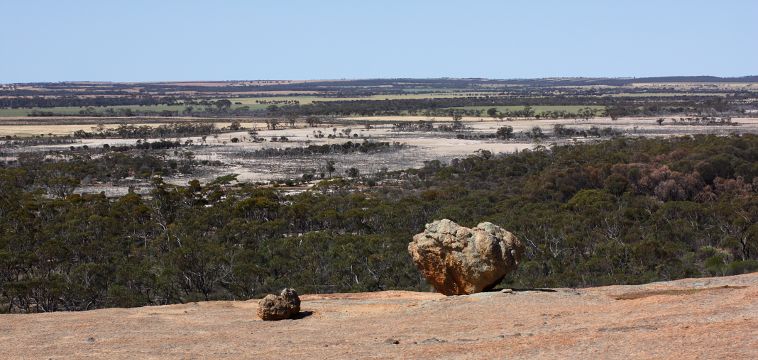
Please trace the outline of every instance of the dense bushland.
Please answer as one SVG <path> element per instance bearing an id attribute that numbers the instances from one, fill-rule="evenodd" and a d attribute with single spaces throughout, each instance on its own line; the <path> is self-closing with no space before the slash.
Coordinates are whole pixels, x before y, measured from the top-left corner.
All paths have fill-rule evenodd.
<path id="1" fill-rule="evenodd" d="M 70 310 L 172 303 L 208 299 L 246 299 L 292 286 L 302 293 L 394 289 L 428 289 L 411 263 L 405 248 L 411 237 L 433 219 L 448 218 L 467 226 L 489 220 L 512 231 L 528 245 L 527 255 L 517 272 L 505 279 L 506 285 L 519 287 L 580 286 L 645 282 L 686 277 L 733 274 L 758 270 L 758 135 L 724 137 L 702 136 L 662 139 L 617 139 L 591 144 L 560 146 L 498 157 L 486 152 L 445 165 L 435 160 L 418 169 L 389 174 L 374 187 L 361 186 L 361 180 L 326 180 L 311 190 L 294 196 L 249 185 L 230 186 L 224 178 L 203 186 L 195 180 L 183 187 L 171 186 L 156 178 L 150 196 L 130 194 L 112 200 L 102 195 L 55 196 L 30 186 L 29 174 L 41 175 L 22 166 L 0 168 L 0 310 L 12 312 Z"/>

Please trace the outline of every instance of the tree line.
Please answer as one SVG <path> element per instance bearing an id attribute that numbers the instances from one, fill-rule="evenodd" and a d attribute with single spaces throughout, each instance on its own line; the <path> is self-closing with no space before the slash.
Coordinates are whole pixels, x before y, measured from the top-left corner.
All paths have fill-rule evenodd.
<path id="1" fill-rule="evenodd" d="M 110 97 L 100 96 L 86 97 L 70 95 L 65 96 L 47 97 L 40 96 L 24 97 L 0 97 L 0 108 L 40 108 L 63 107 L 95 107 L 118 106 L 126 106 L 133 105 L 140 106 L 163 105 L 173 105 L 180 104 L 181 100 L 175 97 L 169 96 L 152 96 L 148 95 L 132 96 L 108 96 Z"/>

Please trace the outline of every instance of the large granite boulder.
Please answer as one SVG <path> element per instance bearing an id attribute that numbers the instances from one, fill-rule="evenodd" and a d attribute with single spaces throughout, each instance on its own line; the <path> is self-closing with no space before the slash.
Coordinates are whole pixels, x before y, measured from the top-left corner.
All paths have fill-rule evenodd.
<path id="1" fill-rule="evenodd" d="M 511 233 L 500 227 L 488 222 L 481 223 L 473 228 L 463 227 L 448 219 L 442 219 L 426 225 L 424 232 L 414 236 L 408 247 L 412 259 L 429 283 L 433 285 L 437 291 L 446 295 L 455 295 L 470 294 L 488 290 L 498 284 L 507 274 L 516 269 L 524 250 L 523 244 Z"/>
<path id="2" fill-rule="evenodd" d="M 260 300 L 257 311 L 257 315 L 263 320 L 277 320 L 290 319 L 296 317 L 300 311 L 300 299 L 294 289 L 288 288 L 284 288 L 279 296 L 270 294 Z"/>

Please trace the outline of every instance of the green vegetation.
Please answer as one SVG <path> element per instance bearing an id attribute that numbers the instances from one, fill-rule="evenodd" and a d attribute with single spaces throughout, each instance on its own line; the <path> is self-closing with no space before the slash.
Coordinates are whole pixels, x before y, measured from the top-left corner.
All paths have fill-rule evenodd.
<path id="1" fill-rule="evenodd" d="M 38 186 L 63 175 L 75 182 L 87 173 L 66 169 L 83 167 L 72 161 L 48 167 L 25 161 L 0 167 L 0 301 L 0 310 L 15 312 L 70 310 L 162 304 L 208 299 L 246 299 L 291 286 L 304 293 L 427 288 L 405 252 L 409 239 L 433 219 L 448 218 L 468 227 L 487 220 L 513 231 L 527 246 L 526 257 L 518 271 L 504 280 L 507 285 L 520 287 L 583 286 L 645 282 L 695 276 L 734 274 L 758 270 L 758 135 L 726 137 L 702 136 L 662 139 L 617 139 L 591 144 L 557 146 L 500 157 L 481 150 L 477 156 L 452 161 L 448 166 L 431 160 L 423 168 L 388 174 L 378 179 L 362 179 L 357 171 L 347 172 L 351 179 L 325 180 L 311 190 L 293 196 L 251 185 L 228 185 L 230 176 L 204 186 L 193 180 L 186 186 L 172 186 L 155 177 L 149 197 L 131 193 L 118 198 L 55 192 L 55 187 Z M 375 187 L 362 186 L 368 181 L 377 182 Z"/>

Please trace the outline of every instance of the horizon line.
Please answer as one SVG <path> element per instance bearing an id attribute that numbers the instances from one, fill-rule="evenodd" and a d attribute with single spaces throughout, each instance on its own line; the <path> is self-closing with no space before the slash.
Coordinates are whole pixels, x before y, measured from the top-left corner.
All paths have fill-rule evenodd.
<path id="1" fill-rule="evenodd" d="M 202 80 L 198 79 L 172 80 L 64 80 L 52 81 L 0 82 L 0 85 L 35 84 L 56 83 L 122 83 L 145 84 L 176 83 L 188 83 L 197 82 L 201 83 L 220 82 L 241 82 L 264 81 L 305 81 L 318 82 L 341 81 L 378 80 L 402 80 L 406 79 L 415 80 L 433 80 L 438 79 L 461 80 L 517 81 L 530 80 L 571 80 L 575 79 L 624 80 L 665 78 L 701 78 L 706 77 L 720 79 L 741 79 L 754 77 L 758 77 L 758 74 L 732 76 L 710 75 L 670 75 L 648 76 L 557 76 L 535 77 L 494 78 L 477 76 L 467 77 L 454 77 L 450 76 L 430 77 L 378 77 L 312 78 L 290 78 L 230 79 Z"/>

